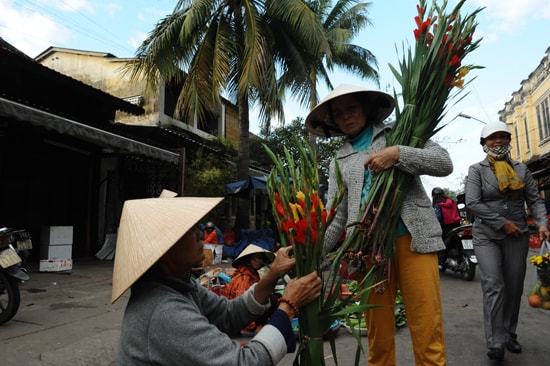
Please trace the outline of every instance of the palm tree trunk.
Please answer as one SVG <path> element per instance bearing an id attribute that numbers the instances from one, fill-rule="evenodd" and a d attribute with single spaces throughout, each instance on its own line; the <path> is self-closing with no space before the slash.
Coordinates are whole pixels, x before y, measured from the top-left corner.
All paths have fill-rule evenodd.
<path id="1" fill-rule="evenodd" d="M 248 93 L 242 93 L 245 95 L 239 95 L 238 101 L 239 121 L 239 137 L 237 163 L 237 177 L 239 181 L 249 179 L 249 127 L 250 123 L 249 118 Z M 250 198 L 248 197 L 237 199 L 237 208 L 235 224 L 235 229 L 236 239 L 239 240 L 240 238 L 241 229 L 249 229 Z"/>

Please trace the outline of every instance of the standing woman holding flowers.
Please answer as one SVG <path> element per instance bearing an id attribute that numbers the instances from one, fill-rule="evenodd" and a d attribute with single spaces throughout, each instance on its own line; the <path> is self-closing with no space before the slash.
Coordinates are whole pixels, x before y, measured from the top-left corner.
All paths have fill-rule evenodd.
<path id="1" fill-rule="evenodd" d="M 407 146 L 386 146 L 385 133 L 393 127 L 382 122 L 394 109 L 394 99 L 388 94 L 350 85 L 340 85 L 331 92 L 310 112 L 305 122 L 310 133 L 321 137 L 345 136 L 346 140 L 336 154 L 335 160 L 341 172 L 343 188 L 347 189 L 347 193 L 336 209 L 335 217 L 325 233 L 325 254 L 331 251 L 344 231 L 350 236 L 355 227 L 349 225 L 358 221 L 361 206 L 367 196 L 373 175 L 393 167 L 413 176 L 407 190 L 401 211 L 394 254 L 391 265 L 391 276 L 383 285 L 384 291 L 371 291 L 368 303 L 382 306 L 366 311 L 369 350 L 368 361 L 370 366 L 390 366 L 396 364 L 395 347 L 395 300 L 399 286 L 403 297 L 417 365 L 446 365 L 446 360 L 437 252 L 445 248 L 441 236 L 441 228 L 433 212 L 431 202 L 422 185 L 419 175 L 446 176 L 452 172 L 452 162 L 446 150 L 429 139 L 421 149 Z M 334 161 L 330 167 L 328 201 L 329 205 L 338 192 Z"/>
<path id="2" fill-rule="evenodd" d="M 529 233 L 525 203 L 529 207 L 530 213 L 539 229 L 541 239 L 550 237 L 547 225 L 546 208 L 531 174 L 526 164 L 511 160 L 509 154 L 511 147 L 511 133 L 507 125 L 501 122 L 491 122 L 482 129 L 480 142 L 487 157 L 483 160 L 470 166 L 466 186 L 466 205 L 474 215 L 473 230 L 473 243 L 481 275 L 481 284 L 483 295 L 483 312 L 486 341 L 489 359 L 501 361 L 504 357 L 504 345 L 510 352 L 520 353 L 523 349 L 517 339 L 516 331 L 526 270 L 526 259 L 529 247 Z"/>

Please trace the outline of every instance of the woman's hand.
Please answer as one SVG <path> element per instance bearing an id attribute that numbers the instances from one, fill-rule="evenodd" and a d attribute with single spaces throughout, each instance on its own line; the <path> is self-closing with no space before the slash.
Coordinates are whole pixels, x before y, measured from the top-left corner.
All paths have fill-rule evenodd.
<path id="1" fill-rule="evenodd" d="M 507 220 L 503 225 L 503 229 L 506 235 L 508 236 L 512 236 L 517 238 L 521 236 L 523 233 L 521 229 L 511 221 Z"/>
<path id="2" fill-rule="evenodd" d="M 287 300 L 280 302 L 279 308 L 287 313 L 291 319 L 297 315 L 296 310 L 308 304 L 316 299 L 320 296 L 322 288 L 322 281 L 315 271 L 307 275 L 297 279 L 291 279 L 286 286 L 282 298 Z"/>
<path id="3" fill-rule="evenodd" d="M 539 236 L 541 240 L 550 240 L 550 232 L 547 226 L 542 226 L 540 227 L 539 228 Z"/>
<path id="4" fill-rule="evenodd" d="M 293 247 L 283 247 L 278 250 L 276 254 L 274 262 L 271 264 L 269 273 L 273 271 L 273 273 L 277 278 L 281 278 L 291 270 L 295 265 L 295 258 L 292 257 L 290 253 Z"/>
<path id="5" fill-rule="evenodd" d="M 262 304 L 266 304 L 268 300 L 280 278 L 281 278 L 295 266 L 295 258 L 291 257 L 290 254 L 291 247 L 285 247 L 278 250 L 274 262 L 270 265 L 269 270 L 261 279 L 257 284 L 255 290 L 255 299 Z"/>
<path id="6" fill-rule="evenodd" d="M 399 158 L 399 148 L 396 146 L 391 146 L 380 150 L 369 157 L 364 163 L 364 168 L 370 170 L 375 173 L 388 169 L 395 165 Z"/>

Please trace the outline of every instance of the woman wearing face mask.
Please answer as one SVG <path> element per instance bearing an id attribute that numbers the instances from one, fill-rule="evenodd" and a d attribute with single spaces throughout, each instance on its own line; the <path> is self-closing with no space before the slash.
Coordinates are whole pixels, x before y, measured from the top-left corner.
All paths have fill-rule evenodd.
<path id="1" fill-rule="evenodd" d="M 529 233 L 525 208 L 526 203 L 538 228 L 540 237 L 550 237 L 547 225 L 546 208 L 531 174 L 524 163 L 511 160 L 509 155 L 511 148 L 511 132 L 506 124 L 499 122 L 488 123 L 482 130 L 480 142 L 488 156 L 483 160 L 470 166 L 466 186 L 466 204 L 475 217 L 473 224 L 473 244 L 479 265 L 483 295 L 484 325 L 489 359 L 499 361 L 504 359 L 504 345 L 510 352 L 520 353 L 523 349 L 517 340 L 516 331 L 526 269 L 526 263 L 529 246 Z"/>

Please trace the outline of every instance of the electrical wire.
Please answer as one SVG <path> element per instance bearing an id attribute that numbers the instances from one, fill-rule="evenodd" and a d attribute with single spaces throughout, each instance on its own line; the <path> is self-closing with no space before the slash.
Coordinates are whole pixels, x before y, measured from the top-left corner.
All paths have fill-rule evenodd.
<path id="1" fill-rule="evenodd" d="M 110 31 L 106 28 L 92 19 L 83 12 L 75 8 L 63 0 L 58 0 L 66 7 L 76 14 L 76 18 L 65 16 L 63 12 L 57 12 L 39 3 L 35 3 L 30 0 L 14 0 L 13 3 L 21 8 L 25 9 L 33 14 L 37 14 L 62 27 L 68 29 L 85 37 L 96 41 L 101 44 L 107 45 L 111 48 L 119 49 L 129 53 L 134 54 L 136 50 L 130 48 L 121 41 L 116 39 L 116 32 Z M 29 37 L 40 40 L 42 39 L 33 35 L 20 32 Z M 4 28 L 11 29 L 8 27 L 4 26 Z M 80 22 L 77 18 L 82 19 Z M 61 44 L 62 47 L 67 47 Z"/>

